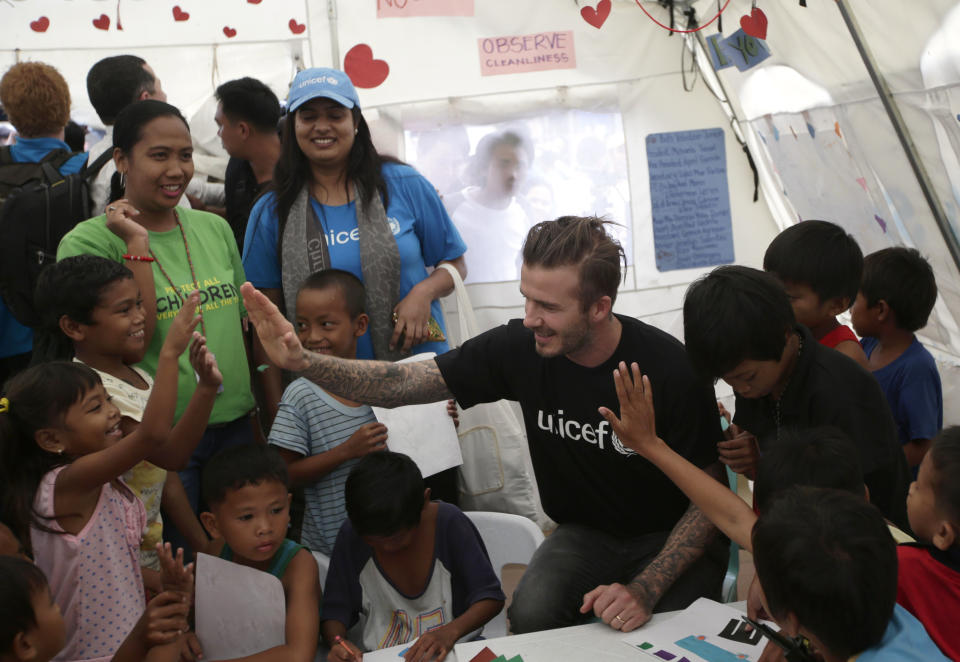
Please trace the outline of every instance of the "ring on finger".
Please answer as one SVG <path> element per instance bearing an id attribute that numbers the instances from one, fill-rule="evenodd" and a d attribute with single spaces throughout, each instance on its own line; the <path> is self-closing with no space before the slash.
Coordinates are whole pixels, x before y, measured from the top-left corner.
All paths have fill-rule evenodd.
<path id="1" fill-rule="evenodd" d="M 618 615 L 614 617 L 614 620 L 618 621 L 621 625 L 626 623 L 626 622 L 618 613 Z"/>
<path id="2" fill-rule="evenodd" d="M 106 209 L 109 211 L 116 211 L 116 207 L 114 206 L 110 206 Z"/>

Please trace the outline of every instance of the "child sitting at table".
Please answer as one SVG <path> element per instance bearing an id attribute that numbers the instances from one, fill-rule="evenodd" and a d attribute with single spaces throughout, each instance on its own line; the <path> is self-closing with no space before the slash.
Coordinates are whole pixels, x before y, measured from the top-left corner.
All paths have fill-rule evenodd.
<path id="1" fill-rule="evenodd" d="M 774 276 L 748 267 L 734 265 L 718 267 L 689 286 L 684 302 L 684 333 L 686 350 L 695 369 L 706 377 L 724 379 L 736 393 L 734 424 L 751 435 L 720 443 L 720 461 L 753 478 L 759 451 L 757 444 L 776 439 L 784 427 L 804 428 L 831 425 L 843 430 L 856 445 L 870 499 L 897 527 L 908 528 L 905 505 L 909 476 L 887 403 L 875 379 L 859 366 L 816 342 L 807 327 L 797 324 L 783 286 Z"/>
<path id="2" fill-rule="evenodd" d="M 360 653 L 348 638 L 367 651 L 407 643 L 419 637 L 404 655 L 406 662 L 442 661 L 460 638 L 480 628 L 501 611 L 505 598 L 477 529 L 459 509 L 447 503 L 431 501 L 418 466 L 406 455 L 385 451 L 367 455 L 350 471 L 345 490 L 348 519 L 342 526 L 332 556 L 326 584 L 321 618 L 323 638 L 331 649 L 329 659 L 354 662 Z"/>
<path id="3" fill-rule="evenodd" d="M 641 375 L 636 363 L 629 370 L 622 362 L 614 375 L 620 407 L 619 417 L 607 408 L 600 409 L 623 444 L 658 466 L 724 533 L 754 555 L 757 576 L 767 603 L 763 606 L 788 636 L 804 635 L 827 662 L 846 660 L 856 654 L 858 662 L 889 660 L 944 660 L 921 623 L 897 602 L 897 548 L 880 513 L 861 497 L 836 489 L 794 486 L 780 492 L 758 518 L 741 498 L 670 449 L 655 433 L 653 399 L 649 380 Z M 588 609 L 593 596 L 587 594 L 584 607 Z"/>
<path id="4" fill-rule="evenodd" d="M 247 444 L 224 449 L 211 459 L 202 475 L 202 494 L 210 510 L 201 514 L 201 520 L 213 539 L 211 551 L 223 559 L 273 574 L 282 582 L 286 603 L 285 644 L 243 658 L 244 662 L 271 662 L 278 659 L 287 662 L 313 662 L 317 649 L 320 587 L 317 563 L 309 551 L 291 540 L 285 538 L 290 519 L 289 513 L 290 497 L 286 465 L 275 450 L 261 444 Z"/>
<path id="5" fill-rule="evenodd" d="M 850 328 L 836 319 L 837 315 L 849 309 L 857 296 L 863 265 L 862 253 L 855 239 L 839 226 L 828 221 L 808 220 L 795 224 L 778 234 L 769 245 L 764 255 L 763 268 L 782 281 L 798 323 L 807 327 L 818 342 L 850 357 L 866 369 L 867 358 L 856 336 Z"/>

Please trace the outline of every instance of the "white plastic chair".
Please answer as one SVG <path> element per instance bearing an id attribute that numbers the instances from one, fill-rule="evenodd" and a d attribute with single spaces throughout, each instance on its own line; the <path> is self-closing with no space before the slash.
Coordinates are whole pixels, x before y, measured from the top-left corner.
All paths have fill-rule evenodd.
<path id="1" fill-rule="evenodd" d="M 544 539 L 544 535 L 538 526 L 527 518 L 514 514 L 480 511 L 469 511 L 465 513 L 478 529 L 489 554 L 492 566 L 501 582 L 503 566 L 510 563 L 528 564 L 534 552 Z M 483 627 L 483 636 L 488 639 L 507 635 L 505 609 Z"/>
<path id="2" fill-rule="evenodd" d="M 320 587 L 325 588 L 325 581 L 329 568 L 330 558 L 323 554 L 317 551 L 311 551 L 316 560 L 318 565 Z"/>

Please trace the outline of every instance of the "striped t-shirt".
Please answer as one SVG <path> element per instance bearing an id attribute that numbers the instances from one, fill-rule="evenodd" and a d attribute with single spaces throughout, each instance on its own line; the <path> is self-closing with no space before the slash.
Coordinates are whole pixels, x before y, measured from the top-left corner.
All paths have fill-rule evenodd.
<path id="1" fill-rule="evenodd" d="M 308 457 L 326 452 L 345 442 L 361 425 L 377 421 L 371 408 L 365 405 L 353 407 L 342 404 L 318 386 L 302 377 L 289 384 L 284 392 L 268 438 L 270 444 Z M 347 517 L 344 496 L 344 486 L 350 470 L 359 460 L 353 459 L 343 463 L 314 483 L 304 487 L 305 508 L 301 540 L 310 550 L 318 551 L 329 556 L 332 552 L 340 526 Z"/>

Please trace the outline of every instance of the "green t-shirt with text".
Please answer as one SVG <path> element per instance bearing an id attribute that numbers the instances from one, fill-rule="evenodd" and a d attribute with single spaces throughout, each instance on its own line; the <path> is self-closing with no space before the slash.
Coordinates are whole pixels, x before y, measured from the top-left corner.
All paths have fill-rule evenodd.
<path id="1" fill-rule="evenodd" d="M 254 405 L 241 322 L 246 314 L 239 289 L 245 278 L 240 256 L 232 231 L 223 219 L 210 213 L 177 207 L 177 212 L 182 224 L 199 287 L 204 327 L 208 346 L 215 356 L 223 378 L 223 391 L 217 396 L 209 423 L 224 423 L 238 418 L 250 411 Z M 149 233 L 150 248 L 157 261 L 152 264 L 157 306 L 157 325 L 145 356 L 138 366 L 155 376 L 160 347 L 183 300 L 194 288 L 183 237 L 179 228 L 170 231 Z M 97 255 L 123 263 L 127 245 L 106 227 L 104 214 L 80 223 L 61 240 L 57 253 L 57 260 L 81 254 Z M 176 419 L 181 416 L 196 388 L 196 375 L 189 361 L 189 351 L 180 356 Z M 164 271 L 171 277 L 176 292 L 164 275 Z"/>

